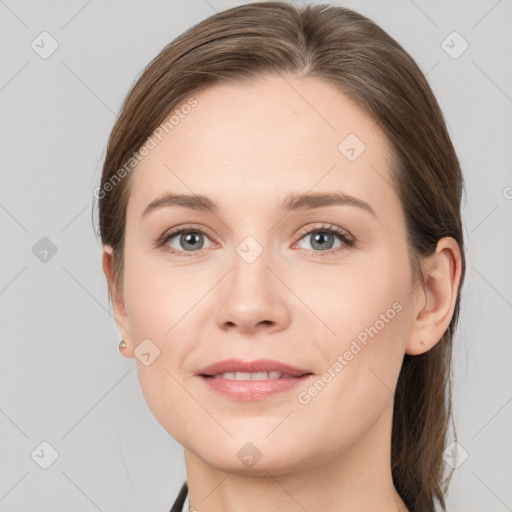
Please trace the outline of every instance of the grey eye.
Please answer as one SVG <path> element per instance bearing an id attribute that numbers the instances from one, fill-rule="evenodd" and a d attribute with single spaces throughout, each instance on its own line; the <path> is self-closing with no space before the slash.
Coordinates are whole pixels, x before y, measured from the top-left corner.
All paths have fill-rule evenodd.
<path id="1" fill-rule="evenodd" d="M 196 230 L 183 230 L 169 236 L 168 240 L 165 242 L 170 246 L 178 251 L 182 251 L 189 252 L 199 250 L 204 248 L 205 240 L 209 240 L 204 233 Z M 177 239 L 178 246 L 174 245 L 177 242 L 172 240 Z"/>

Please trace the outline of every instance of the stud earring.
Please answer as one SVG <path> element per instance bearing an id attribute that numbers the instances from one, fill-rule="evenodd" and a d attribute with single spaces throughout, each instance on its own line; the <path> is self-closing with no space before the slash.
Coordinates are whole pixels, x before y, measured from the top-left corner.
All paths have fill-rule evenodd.
<path id="1" fill-rule="evenodd" d="M 122 351 L 122 349 L 126 348 L 127 345 L 125 341 L 122 339 L 119 344 L 119 350 Z"/>

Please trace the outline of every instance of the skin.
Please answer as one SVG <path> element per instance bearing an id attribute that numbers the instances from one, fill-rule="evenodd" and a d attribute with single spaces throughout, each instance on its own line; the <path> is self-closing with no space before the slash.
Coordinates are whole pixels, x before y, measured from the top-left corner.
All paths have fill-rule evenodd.
<path id="1" fill-rule="evenodd" d="M 407 510 L 391 483 L 390 446 L 394 390 L 404 353 L 416 355 L 432 348 L 446 331 L 453 313 L 461 271 L 460 251 L 452 238 L 440 239 L 435 255 L 424 261 L 425 287 L 414 282 L 410 264 L 402 208 L 393 188 L 386 159 L 391 147 L 379 126 L 340 91 L 318 78 L 268 76 L 251 85 L 217 84 L 194 96 L 199 104 L 144 158 L 130 177 L 133 181 L 127 209 L 123 290 L 114 290 L 114 315 L 127 346 L 123 355 L 135 359 L 144 396 L 156 419 L 184 448 L 191 506 L 200 511 L 341 511 L 386 511 Z M 403 307 L 307 405 L 299 402 L 297 396 L 312 384 L 247 403 L 216 394 L 195 373 L 207 364 L 233 357 L 248 360 L 269 358 L 307 369 L 319 377 L 346 351 L 359 333 L 372 325 L 397 302 Z M 368 202 L 376 212 L 376 218 L 358 207 L 333 205 L 281 215 L 276 207 L 289 193 L 342 191 Z M 169 192 L 207 195 L 220 205 L 217 215 L 175 206 L 155 210 L 141 220 L 140 215 L 153 199 Z M 301 228 L 316 229 L 325 224 L 338 226 L 356 238 L 355 246 L 346 246 L 335 234 L 330 246 L 339 252 L 323 256 L 312 235 L 300 234 Z M 178 235 L 158 249 L 153 243 L 170 228 L 191 224 L 205 236 L 194 243 L 199 250 L 191 255 L 172 254 L 172 250 L 187 252 Z M 338 150 L 339 143 L 352 132 L 367 148 L 353 163 Z M 160 349 L 160 355 L 147 367 L 134 356 L 134 349 L 147 337 Z M 249 235 L 264 249 L 260 256 L 249 265 L 235 249 Z M 249 441 L 261 452 L 261 459 L 251 467 L 243 465 L 236 454 Z M 114 280 L 111 248 L 104 246 L 103 269 L 112 287 Z"/>

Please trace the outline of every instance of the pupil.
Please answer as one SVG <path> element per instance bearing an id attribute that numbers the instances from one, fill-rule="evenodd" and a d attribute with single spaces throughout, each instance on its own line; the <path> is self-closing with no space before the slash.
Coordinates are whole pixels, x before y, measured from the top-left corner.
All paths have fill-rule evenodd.
<path id="1" fill-rule="evenodd" d="M 318 243 L 324 245 L 319 245 L 319 248 L 324 249 L 325 249 L 325 239 L 333 236 L 330 234 L 323 234 L 320 232 L 318 232 L 314 237 L 314 244 Z M 328 244 L 330 249 L 331 244 Z"/>
<path id="2" fill-rule="evenodd" d="M 195 247 L 193 247 L 194 242 L 194 238 L 195 239 L 200 235 L 197 233 L 189 233 L 182 235 L 182 243 L 183 247 L 186 247 L 188 243 L 192 246 L 191 249 L 195 251 Z"/>

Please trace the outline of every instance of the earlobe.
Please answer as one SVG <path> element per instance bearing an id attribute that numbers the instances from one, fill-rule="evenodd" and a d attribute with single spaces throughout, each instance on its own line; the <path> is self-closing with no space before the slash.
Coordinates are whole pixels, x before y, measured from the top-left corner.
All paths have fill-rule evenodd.
<path id="1" fill-rule="evenodd" d="M 406 353 L 410 355 L 416 355 L 426 352 L 441 340 L 451 321 L 458 293 L 461 273 L 461 258 L 459 246 L 452 237 L 444 237 L 438 241 L 436 252 L 429 260 L 424 286 L 418 288 L 418 310 L 406 344 Z"/>
<path id="2" fill-rule="evenodd" d="M 114 317 L 118 328 L 122 334 L 123 340 L 125 340 L 126 345 L 120 348 L 121 353 L 127 357 L 133 358 L 133 345 L 128 328 L 129 323 L 123 296 L 121 292 L 116 288 L 114 270 L 114 256 L 112 248 L 109 246 L 103 246 L 102 264 L 104 273 L 108 282 L 109 288 L 111 291 L 112 304 Z"/>

